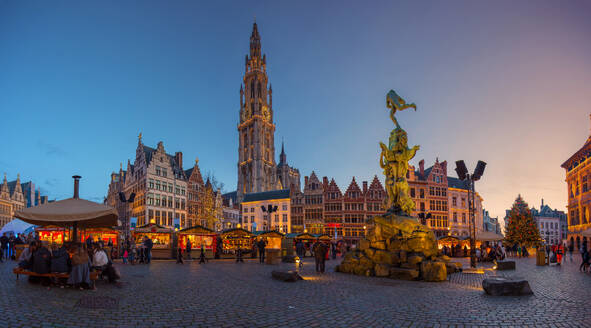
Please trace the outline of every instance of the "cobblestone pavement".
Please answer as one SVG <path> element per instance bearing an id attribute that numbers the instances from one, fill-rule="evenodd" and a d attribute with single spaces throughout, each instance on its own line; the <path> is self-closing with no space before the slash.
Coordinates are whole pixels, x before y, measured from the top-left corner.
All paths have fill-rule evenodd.
<path id="1" fill-rule="evenodd" d="M 121 288 L 101 282 L 97 283 L 98 291 L 83 291 L 55 288 L 48 290 L 38 285 L 30 285 L 24 276 L 17 281 L 11 271 L 14 263 L 0 263 L 0 327 L 270 327 L 553 327 L 591 327 L 591 314 L 589 303 L 591 296 L 591 275 L 578 272 L 578 263 L 568 263 L 559 267 L 536 267 L 533 258 L 517 260 L 517 271 L 501 273 L 507 276 L 520 276 L 529 280 L 535 295 L 524 297 L 491 297 L 484 294 L 480 284 L 482 277 L 496 273 L 487 270 L 484 275 L 472 274 L 452 274 L 448 282 L 438 283 L 397 281 L 384 278 L 361 277 L 334 272 L 335 261 L 329 261 L 327 274 L 321 275 L 314 273 L 312 262 L 306 261 L 303 271 L 304 281 L 289 283 L 272 280 L 269 275 L 273 269 L 294 269 L 295 264 L 261 265 L 253 261 L 237 264 L 231 261 L 211 261 L 205 265 L 194 263 L 178 265 L 170 261 L 156 261 L 149 265 L 132 266 L 116 264 L 124 277 Z"/>

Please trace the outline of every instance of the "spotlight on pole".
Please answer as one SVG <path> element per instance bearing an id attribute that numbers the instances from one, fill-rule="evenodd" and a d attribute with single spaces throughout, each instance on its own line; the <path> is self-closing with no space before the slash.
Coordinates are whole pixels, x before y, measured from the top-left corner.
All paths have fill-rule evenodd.
<path id="1" fill-rule="evenodd" d="M 479 160 L 476 167 L 473 175 L 472 176 L 473 181 L 477 181 L 480 179 L 484 172 L 486 165 L 486 163 L 480 160 Z"/>
<path id="2" fill-rule="evenodd" d="M 467 168 L 464 161 L 462 160 L 458 160 L 460 161 L 456 161 L 456 166 L 455 171 L 457 172 L 459 180 L 465 180 L 468 172 Z"/>

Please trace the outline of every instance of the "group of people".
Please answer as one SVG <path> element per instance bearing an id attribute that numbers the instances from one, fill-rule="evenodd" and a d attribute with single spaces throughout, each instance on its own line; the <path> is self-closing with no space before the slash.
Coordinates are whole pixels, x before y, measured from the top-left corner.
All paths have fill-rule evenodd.
<path id="1" fill-rule="evenodd" d="M 331 242 L 330 245 L 326 245 L 327 247 L 326 260 L 330 257 L 335 260 L 339 255 L 342 256 L 351 250 L 351 246 L 345 242 L 340 240 L 335 242 Z M 311 256 L 315 257 L 315 249 L 314 247 L 318 242 L 313 243 L 309 242 L 305 243 L 301 240 L 297 240 L 295 244 L 296 254 L 299 258 L 304 258 L 309 250 Z"/>
<path id="2" fill-rule="evenodd" d="M 15 250 L 15 246 L 21 244 L 28 244 L 34 241 L 38 241 L 38 235 L 34 234 L 31 231 L 27 236 L 23 233 L 18 233 L 15 237 L 15 233 L 10 233 L 4 232 L 0 238 L 0 262 L 3 262 L 5 260 L 11 259 L 15 260 L 16 253 Z"/>
<path id="3" fill-rule="evenodd" d="M 148 264 L 151 263 L 153 243 L 152 239 L 147 236 L 142 237 L 142 242 L 139 247 L 128 239 L 126 239 L 122 253 L 122 264 L 128 264 L 135 265 L 136 261 L 141 264 L 142 263 Z"/>
<path id="4" fill-rule="evenodd" d="M 491 245 L 489 244 L 481 244 L 480 248 L 476 248 L 476 257 L 479 262 L 492 262 L 497 261 L 504 260 L 507 255 L 506 251 L 501 242 L 497 242 L 499 243 Z"/>
<path id="5" fill-rule="evenodd" d="M 443 255 L 444 255 L 452 257 L 465 257 L 469 256 L 468 251 L 468 249 L 466 245 L 464 245 L 463 249 L 459 243 L 455 245 L 452 245 L 449 247 L 446 245 L 443 246 L 442 251 Z"/>
<path id="6" fill-rule="evenodd" d="M 81 290 L 88 289 L 96 289 L 91 279 L 91 271 L 97 271 L 101 277 L 107 277 L 110 283 L 115 283 L 120 277 L 119 271 L 112 265 L 111 259 L 100 243 L 71 243 L 63 245 L 52 244 L 48 249 L 47 244 L 39 241 L 33 241 L 22 252 L 18 260 L 18 267 L 25 270 L 40 274 L 59 273 L 69 273 L 68 278 L 61 278 L 30 275 L 29 282 L 34 283 L 39 283 L 50 288 L 51 285 L 63 287 L 68 286 L 72 286 Z"/>
<path id="7" fill-rule="evenodd" d="M 187 257 L 188 260 L 192 260 L 191 254 L 192 246 L 190 239 L 187 239 L 187 241 L 185 245 L 185 253 Z M 182 264 L 184 263 L 183 258 L 183 247 L 179 246 L 177 249 L 177 259 L 176 263 L 178 264 Z M 203 243 L 200 248 L 199 264 L 205 263 L 206 262 L 205 249 Z"/>

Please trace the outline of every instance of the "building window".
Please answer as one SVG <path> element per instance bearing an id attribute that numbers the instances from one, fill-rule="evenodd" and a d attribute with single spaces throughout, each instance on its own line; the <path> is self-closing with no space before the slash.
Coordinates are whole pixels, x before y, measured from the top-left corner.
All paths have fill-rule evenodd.
<path id="1" fill-rule="evenodd" d="M 173 191 L 173 185 L 169 183 L 168 186 L 168 192 L 172 193 Z"/>
<path id="2" fill-rule="evenodd" d="M 282 216 L 283 222 L 287 222 L 288 221 L 287 214 L 283 214 Z"/>
<path id="3" fill-rule="evenodd" d="M 161 175 L 161 168 L 158 166 L 156 166 L 156 175 L 159 176 Z"/>
<path id="4" fill-rule="evenodd" d="M 464 213 L 462 213 L 462 223 L 466 224 L 464 223 L 466 223 L 466 214 Z"/>
<path id="5" fill-rule="evenodd" d="M 253 213 L 254 211 L 254 207 L 252 208 L 250 208 L 250 212 Z"/>
<path id="6" fill-rule="evenodd" d="M 425 198 L 424 189 L 420 189 L 420 197 L 421 199 Z"/>
<path id="7" fill-rule="evenodd" d="M 285 211 L 287 210 L 287 205 L 285 204 L 283 205 L 282 206 L 282 210 Z"/>
<path id="8" fill-rule="evenodd" d="M 453 222 L 457 223 L 457 212 L 453 212 Z"/>
<path id="9" fill-rule="evenodd" d="M 167 177 L 167 172 L 166 168 L 162 168 L 162 175 L 163 177 Z"/>

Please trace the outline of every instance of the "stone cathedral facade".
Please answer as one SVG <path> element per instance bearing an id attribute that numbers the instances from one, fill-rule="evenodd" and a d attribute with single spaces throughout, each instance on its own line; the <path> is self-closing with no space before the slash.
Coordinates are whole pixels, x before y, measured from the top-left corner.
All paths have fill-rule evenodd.
<path id="1" fill-rule="evenodd" d="M 299 189 L 300 179 L 299 170 L 289 167 L 283 148 L 279 167 L 275 161 L 275 142 L 274 138 L 275 128 L 272 100 L 272 88 L 268 81 L 266 70 L 266 56 L 261 53 L 261 41 L 256 22 L 254 23 L 250 41 L 250 51 L 245 60 L 245 73 L 240 89 L 240 105 L 238 131 L 239 132 L 237 201 L 241 203 L 245 194 L 284 189 Z"/>

